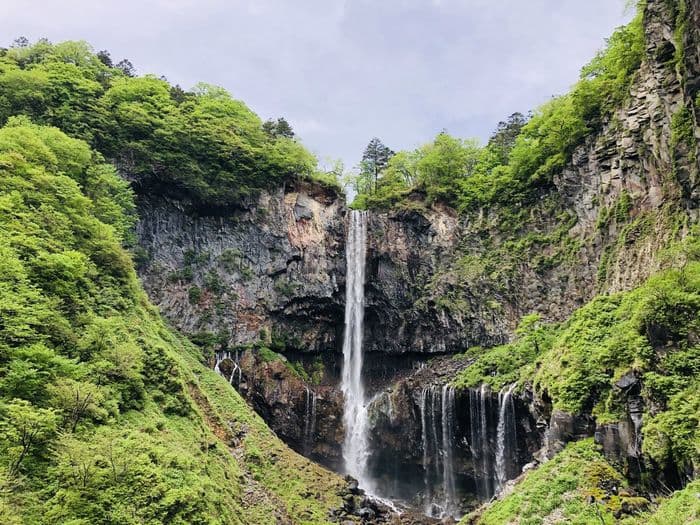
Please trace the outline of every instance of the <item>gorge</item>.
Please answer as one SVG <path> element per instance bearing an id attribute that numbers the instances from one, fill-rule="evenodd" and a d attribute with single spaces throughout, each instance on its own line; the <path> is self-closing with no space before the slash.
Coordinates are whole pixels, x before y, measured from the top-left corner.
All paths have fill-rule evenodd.
<path id="1" fill-rule="evenodd" d="M 217 324 L 179 293 L 161 277 L 182 269 L 183 253 L 152 242 L 177 230 L 194 258 L 206 252 L 207 262 L 192 264 L 195 283 L 203 282 L 208 272 L 217 271 L 228 289 L 258 290 L 269 306 L 250 315 L 242 301 L 221 318 L 227 323 L 238 318 L 234 344 L 271 345 L 276 333 L 293 334 L 279 345 L 287 365 L 266 364 L 270 371 L 260 373 L 261 359 L 249 357 L 242 392 L 272 428 L 293 448 L 339 472 L 351 473 L 367 491 L 422 511 L 430 517 L 459 516 L 497 494 L 509 480 L 519 476 L 523 467 L 550 459 L 570 441 L 593 436 L 622 467 L 640 461 L 640 428 L 634 399 L 634 379 L 616 395 L 631 407 L 618 423 L 596 423 L 588 408 L 578 413 L 562 412 L 526 378 L 464 385 L 462 370 L 485 363 L 477 352 L 449 357 L 472 347 L 488 348 L 513 342 L 518 322 L 525 315 L 536 311 L 543 321 L 560 322 L 602 290 L 612 293 L 636 288 L 662 264 L 654 253 L 668 245 L 670 227 L 682 237 L 691 233 L 684 225 L 696 221 L 697 158 L 669 150 L 671 123 L 679 107 L 691 104 L 683 83 L 666 63 L 662 50 L 670 44 L 664 28 L 675 23 L 663 4 L 652 3 L 645 10 L 645 58 L 630 88 L 632 95 L 601 128 L 575 149 L 569 162 L 554 178 L 555 193 L 544 193 L 525 218 L 526 244 L 503 229 L 503 211 L 492 209 L 464 217 L 441 202 L 426 207 L 420 192 L 409 194 L 405 207 L 349 212 L 340 198 L 306 185 L 292 185 L 236 211 L 236 226 L 225 217 L 194 217 L 148 198 L 141 210 L 140 237 L 152 260 L 165 262 L 167 270 L 148 262 L 140 274 L 156 300 L 179 328 L 194 332 Z M 259 253 L 280 251 L 270 286 L 257 278 L 244 280 L 215 263 L 225 249 L 239 251 L 243 260 L 260 260 Z M 314 391 L 318 424 L 311 448 L 308 436 L 308 391 Z M 657 174 L 674 171 L 689 174 L 676 182 L 658 179 Z M 366 254 L 358 248 L 358 220 L 366 240 Z M 499 376 L 498 365 L 489 364 L 482 374 Z M 697 71 L 690 52 L 686 56 L 688 71 Z M 265 230 L 269 240 L 252 232 L 263 223 Z M 272 211 L 260 222 L 258 208 Z M 291 283 L 281 294 L 278 279 Z M 294 373 L 299 364 L 309 377 Z M 547 342 L 532 341 L 536 350 Z M 366 271 L 357 258 L 366 259 Z"/>
<path id="2" fill-rule="evenodd" d="M 333 171 L 325 171 L 282 119 L 266 122 L 218 87 L 201 85 L 190 92 L 154 76 L 134 76 L 81 42 L 27 44 L 0 50 L 0 520 L 6 524 L 168 523 L 397 525 L 694 524 L 700 516 L 700 3 L 687 0 L 645 0 L 630 24 L 617 30 L 567 94 L 556 97 L 530 115 L 517 114 L 502 122 L 485 145 L 443 133 L 412 151 L 382 152 L 356 179 L 351 203 Z"/>

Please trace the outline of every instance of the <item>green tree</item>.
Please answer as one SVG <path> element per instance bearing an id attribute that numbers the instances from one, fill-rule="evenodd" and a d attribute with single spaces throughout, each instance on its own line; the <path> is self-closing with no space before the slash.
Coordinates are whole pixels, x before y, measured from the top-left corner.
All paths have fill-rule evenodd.
<path id="1" fill-rule="evenodd" d="M 1 407 L 2 415 L 0 422 L 3 432 L 0 441 L 4 449 L 4 455 L 8 463 L 10 475 L 16 475 L 27 457 L 33 454 L 54 435 L 57 429 L 58 417 L 53 409 L 36 408 L 27 400 L 15 399 Z"/>
<path id="2" fill-rule="evenodd" d="M 390 159 L 395 154 L 392 150 L 382 143 L 380 139 L 375 137 L 369 142 L 364 151 L 360 165 L 360 171 L 364 177 L 372 182 L 371 191 L 376 191 L 379 177 L 381 172 L 386 168 Z"/>
<path id="3" fill-rule="evenodd" d="M 274 139 L 279 138 L 283 138 L 294 139 L 295 134 L 291 126 L 285 118 L 279 118 L 276 120 L 269 119 L 262 124 L 263 131 L 270 137 Z"/>
<path id="4" fill-rule="evenodd" d="M 129 59 L 123 59 L 117 63 L 115 67 L 120 70 L 128 77 L 135 77 L 135 68 Z"/>
<path id="5" fill-rule="evenodd" d="M 418 182 L 425 190 L 429 201 L 440 199 L 452 204 L 456 202 L 460 189 L 467 179 L 474 174 L 479 159 L 480 149 L 477 141 L 458 139 L 442 131 L 433 142 L 421 148 L 421 159 L 417 162 Z"/>
<path id="6" fill-rule="evenodd" d="M 523 127 L 532 115 L 526 116 L 519 112 L 511 114 L 505 121 L 499 122 L 495 131 L 491 136 L 487 145 L 487 150 L 494 156 L 493 163 L 494 166 L 501 164 L 507 164 L 509 155 L 515 144 L 515 142 Z"/>
<path id="7" fill-rule="evenodd" d="M 84 381 L 79 381 L 69 378 L 61 378 L 48 387 L 52 400 L 52 405 L 64 413 L 64 424 L 69 428 L 71 432 L 75 432 L 77 426 L 83 418 L 88 417 L 98 420 L 106 418 L 108 412 L 101 406 L 104 402 L 104 396 L 102 390 L 95 384 Z"/>

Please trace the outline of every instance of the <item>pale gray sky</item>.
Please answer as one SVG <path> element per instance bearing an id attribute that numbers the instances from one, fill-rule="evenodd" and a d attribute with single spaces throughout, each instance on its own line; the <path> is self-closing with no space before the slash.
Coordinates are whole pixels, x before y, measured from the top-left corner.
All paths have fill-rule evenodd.
<path id="1" fill-rule="evenodd" d="M 365 144 L 375 135 L 395 150 L 416 147 L 444 129 L 457 136 L 487 138 L 499 120 L 518 110 L 524 112 L 563 92 L 577 79 L 579 70 L 603 45 L 612 30 L 630 19 L 622 0 L 381 0 L 4 0 L 0 1 L 0 34 L 5 36 L 4 46 L 20 34 L 34 40 L 44 36 L 55 42 L 70 39 L 87 39 L 97 50 L 108 49 L 114 59 L 129 58 L 140 73 L 155 73 L 187 88 L 200 81 L 221 85 L 247 104 L 263 118 L 285 116 L 309 148 L 322 157 L 342 158 L 348 167 L 358 162 Z"/>

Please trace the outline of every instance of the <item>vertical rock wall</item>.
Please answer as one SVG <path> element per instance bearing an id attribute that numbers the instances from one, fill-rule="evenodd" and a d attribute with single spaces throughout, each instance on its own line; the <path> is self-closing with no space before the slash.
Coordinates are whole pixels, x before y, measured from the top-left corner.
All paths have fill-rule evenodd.
<path id="1" fill-rule="evenodd" d="M 236 209 L 212 212 L 194 208 L 186 201 L 178 201 L 158 196 L 143 195 L 139 197 L 139 221 L 137 231 L 141 255 L 139 274 L 152 300 L 175 326 L 187 334 L 210 334 L 228 345 L 238 345 L 261 341 L 281 348 L 312 352 L 336 351 L 342 334 L 344 296 L 344 200 L 333 192 L 308 184 L 298 183 L 260 196 Z"/>

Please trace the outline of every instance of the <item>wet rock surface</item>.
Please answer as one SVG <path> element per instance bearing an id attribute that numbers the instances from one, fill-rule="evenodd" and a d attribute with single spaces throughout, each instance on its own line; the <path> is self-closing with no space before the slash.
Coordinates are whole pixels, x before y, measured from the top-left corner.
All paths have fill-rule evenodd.
<path id="1" fill-rule="evenodd" d="M 437 516 L 446 514 L 445 506 L 454 502 L 458 515 L 491 497 L 498 488 L 497 471 L 498 438 L 499 430 L 499 419 L 502 415 L 500 393 L 487 390 L 456 390 L 449 386 L 457 372 L 470 364 L 470 360 L 464 357 L 443 356 L 432 359 L 420 368 L 374 395 L 369 408 L 372 429 L 371 442 L 373 455 L 370 461 L 370 469 L 381 493 Z M 537 428 L 526 397 L 513 397 L 513 427 L 507 430 L 514 437 L 502 468 L 507 479 L 517 476 L 541 445 L 543 432 Z M 445 457 L 451 459 L 446 470 Z M 454 494 L 446 494 L 452 490 L 450 484 L 454 484 Z M 452 478 L 447 484 L 446 475 Z"/>
<path id="2" fill-rule="evenodd" d="M 278 436 L 296 451 L 336 471 L 342 471 L 342 445 L 344 437 L 342 393 L 325 377 L 319 377 L 316 383 L 303 378 L 289 360 L 278 355 L 270 361 L 255 348 L 238 351 L 220 352 L 216 357 L 216 368 L 255 410 Z"/>

